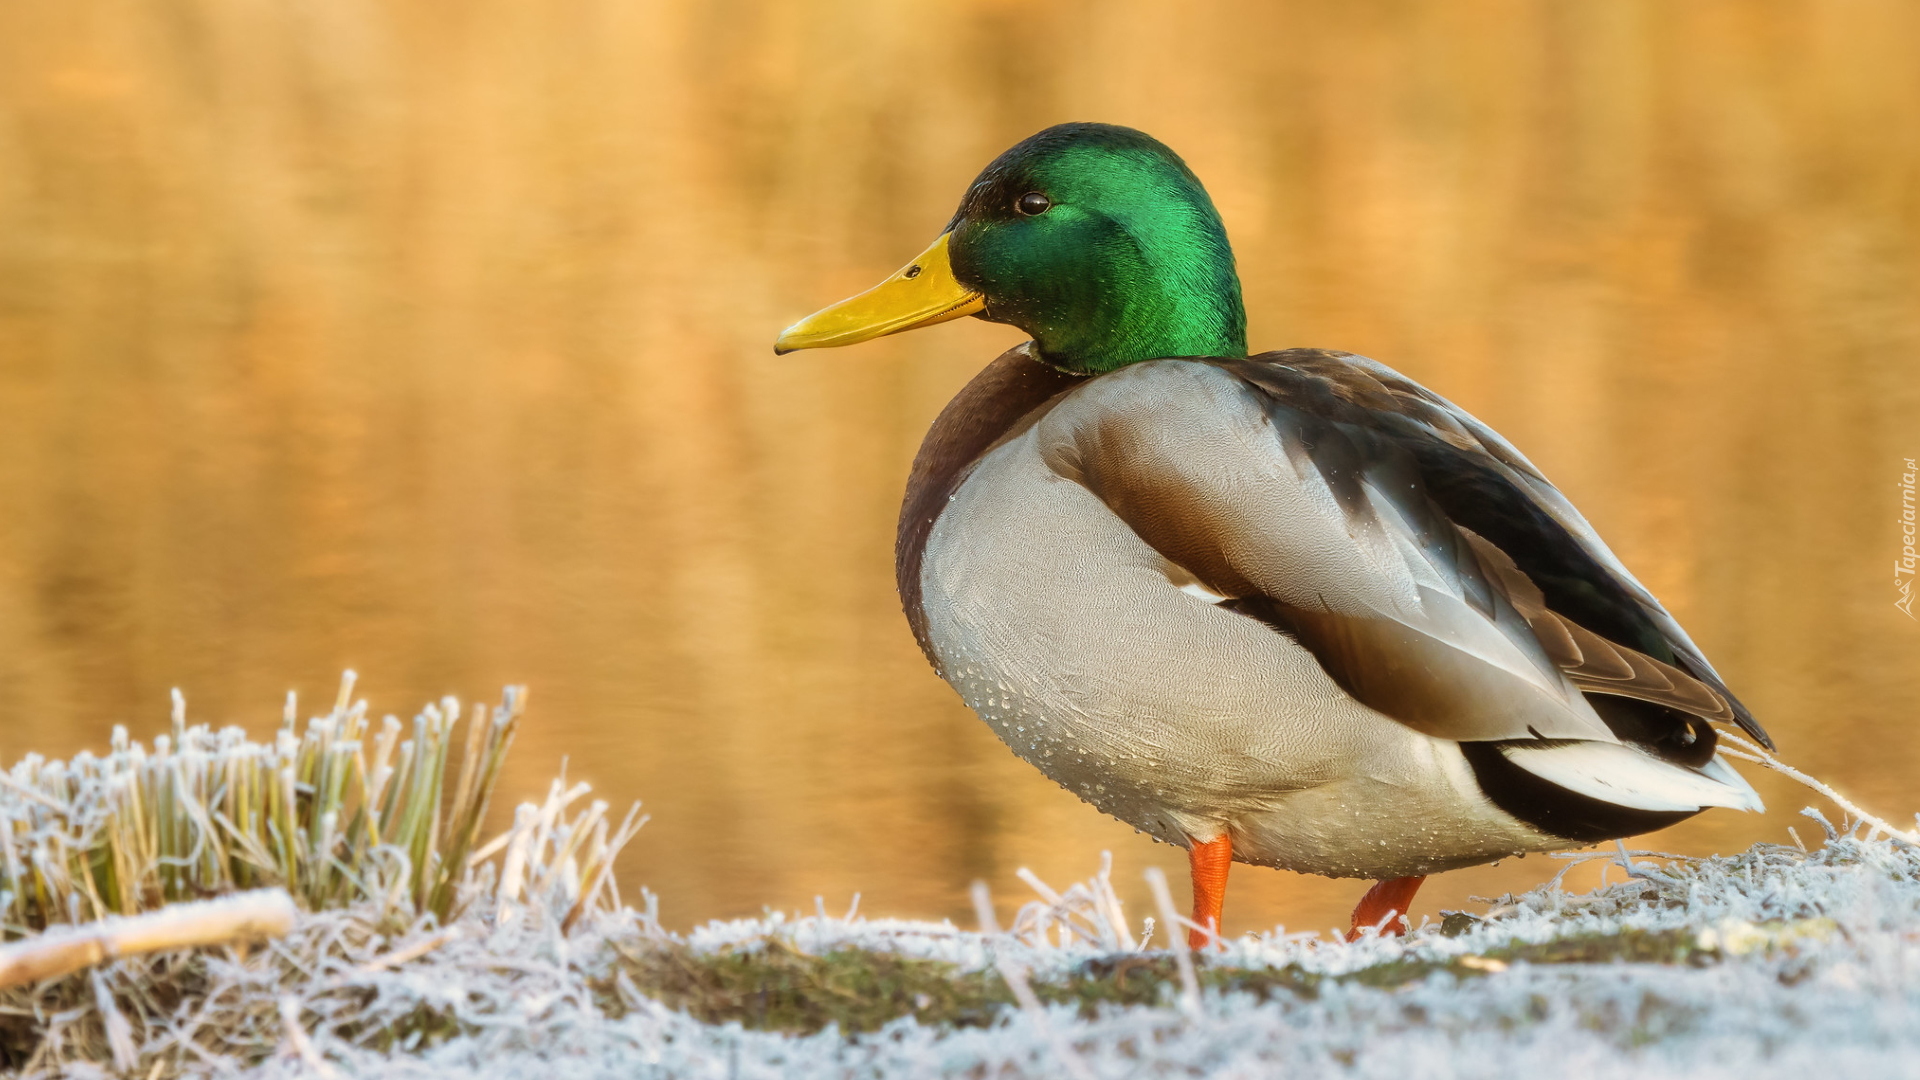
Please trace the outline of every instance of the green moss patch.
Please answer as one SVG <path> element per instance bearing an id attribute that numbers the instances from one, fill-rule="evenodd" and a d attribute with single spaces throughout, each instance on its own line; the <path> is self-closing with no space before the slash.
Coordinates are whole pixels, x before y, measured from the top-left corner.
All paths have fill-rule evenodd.
<path id="1" fill-rule="evenodd" d="M 679 943 L 622 948 L 615 971 L 594 982 L 603 1007 L 616 1016 L 627 1011 L 621 982 L 648 998 L 710 1024 L 737 1023 L 748 1029 L 811 1033 L 833 1026 L 847 1033 L 872 1031 L 909 1015 L 922 1023 L 960 1027 L 987 1026 L 1015 1001 L 996 972 L 966 972 L 948 963 L 850 947 L 812 955 L 774 938 L 749 947 L 699 952 Z M 1511 943 L 1474 956 L 1446 959 L 1399 958 L 1336 976 L 1310 972 L 1297 967 L 1247 968 L 1199 962 L 1196 973 L 1204 990 L 1250 994 L 1263 1001 L 1279 997 L 1316 997 L 1323 984 L 1344 982 L 1389 990 L 1445 973 L 1463 979 L 1491 975 L 1513 964 L 1596 964 L 1617 962 L 1704 965 L 1720 958 L 1719 950 L 1701 947 L 1694 931 L 1627 930 L 1611 934 L 1580 935 L 1537 944 Z M 1168 1004 L 1179 987 L 1176 963 L 1168 953 L 1094 958 L 1060 977 L 1033 983 L 1042 1002 L 1071 1005 L 1089 1019 L 1107 1008 Z"/>

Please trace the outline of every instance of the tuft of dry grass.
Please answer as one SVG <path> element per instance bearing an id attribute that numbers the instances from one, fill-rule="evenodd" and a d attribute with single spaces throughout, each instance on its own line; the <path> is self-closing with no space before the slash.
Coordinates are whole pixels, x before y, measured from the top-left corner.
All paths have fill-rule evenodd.
<path id="1" fill-rule="evenodd" d="M 84 752 L 64 763 L 30 755 L 0 776 L 0 911 L 6 937 L 255 888 L 283 886 L 309 911 L 373 901 L 404 916 L 427 915 L 444 924 L 480 891 L 468 886 L 494 855 L 501 855 L 496 903 L 565 893 L 572 921 L 602 898 L 618 902 L 610 873 L 614 857 L 640 824 L 634 812 L 615 829 L 601 800 L 570 813 L 588 787 L 556 781 L 545 803 L 520 806 L 514 827 L 487 846 L 479 842 L 487 811 L 524 710 L 525 690 L 510 686 L 498 706 L 465 709 L 452 697 L 427 705 L 408 725 L 389 715 L 376 724 L 353 694 L 355 674 L 347 672 L 331 710 L 297 727 L 297 702 L 290 694 L 280 728 L 270 741 L 256 744 L 241 728 L 188 725 L 184 700 L 176 691 L 170 734 L 156 736 L 150 750 L 117 726 L 105 756 Z"/>
<path id="2" fill-rule="evenodd" d="M 303 1025 L 318 1020 L 331 1038 L 416 1047 L 469 1027 L 451 1003 L 376 1004 L 372 988 L 390 971 L 447 948 L 477 951 L 479 936 L 536 944 L 571 933 L 579 922 L 625 912 L 612 872 L 615 859 L 643 823 L 637 803 L 617 825 L 586 784 L 554 779 L 544 800 L 518 805 L 512 827 L 483 845 L 479 836 L 525 706 L 524 689 L 509 687 L 498 706 L 464 708 L 452 697 L 426 706 L 408 726 L 392 715 L 374 723 L 349 671 L 329 712 L 299 725 L 293 696 L 271 741 L 253 742 L 242 729 L 191 725 L 176 691 L 170 732 L 153 739 L 151 750 L 116 726 L 108 753 L 53 762 L 32 754 L 0 775 L 0 912 L 8 939 L 75 926 L 256 888 L 282 887 L 304 908 L 291 937 L 262 949 L 173 949 L 0 993 L 0 1069 L 59 1073 L 78 1062 L 111 1063 L 119 1070 L 166 1077 L 214 1062 L 257 1062 L 277 1052 L 312 1053 Z"/>

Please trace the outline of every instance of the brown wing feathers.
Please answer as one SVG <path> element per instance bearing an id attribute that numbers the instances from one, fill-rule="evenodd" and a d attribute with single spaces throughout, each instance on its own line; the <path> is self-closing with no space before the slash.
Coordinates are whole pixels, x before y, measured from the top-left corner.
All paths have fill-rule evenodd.
<path id="1" fill-rule="evenodd" d="M 1618 638 L 1655 640 L 1671 618 L 1649 597 L 1628 587 L 1533 501 L 1537 497 L 1508 476 L 1517 472 L 1545 487 L 1546 481 L 1495 436 L 1477 434 L 1469 419 L 1388 370 L 1345 355 L 1294 350 L 1243 361 L 1215 361 L 1261 395 L 1269 422 L 1291 434 L 1281 442 L 1298 469 L 1319 476 L 1354 527 L 1380 526 L 1368 489 L 1393 503 L 1399 528 L 1429 552 L 1433 565 L 1453 567 L 1462 601 L 1488 619 L 1538 639 L 1544 654 L 1582 692 L 1643 701 L 1764 735 L 1719 687 Z M 1503 717 L 1525 711 L 1523 687 L 1446 644 L 1388 620 L 1343 615 L 1263 593 L 1235 563 L 1237 515 L 1211 514 L 1183 476 L 1100 467 L 1107 456 L 1134 461 L 1127 424 L 1114 424 L 1099 433 L 1105 453 L 1091 455 L 1080 478 L 1160 553 L 1233 601 L 1228 606 L 1300 639 L 1352 696 L 1418 729 L 1473 739 L 1475 729 L 1511 726 Z M 1553 580 L 1554 609 L 1544 588 L 1494 541 L 1469 527 L 1461 518 L 1486 519 L 1508 542 L 1533 543 L 1526 556 Z M 1691 644 L 1680 635 L 1674 657 L 1685 664 Z"/>
<path id="2" fill-rule="evenodd" d="M 1636 650 L 1609 641 L 1548 608 L 1538 587 L 1497 547 L 1465 528 L 1460 529 L 1485 573 L 1499 583 L 1553 661 L 1581 691 L 1627 697 L 1673 708 L 1716 722 L 1735 723 L 1735 715 L 1727 700 L 1711 687 L 1676 668 Z"/>
<path id="3" fill-rule="evenodd" d="M 1618 566 L 1572 507 L 1530 463 L 1483 425 L 1405 377 L 1364 358 L 1315 350 L 1290 350 L 1256 357 L 1244 366 L 1248 381 L 1297 408 L 1374 430 L 1417 456 L 1427 492 L 1461 533 L 1471 528 L 1504 544 L 1526 544 L 1527 572 L 1492 542 L 1475 537 L 1483 548 L 1498 553 L 1500 567 L 1486 570 L 1515 594 L 1515 608 L 1530 599 L 1529 627 L 1579 689 L 1670 706 L 1718 722 L 1734 723 L 1764 745 L 1773 745 L 1763 729 L 1731 693 L 1668 614 Z M 1648 653 L 1648 647 L 1672 653 L 1671 660 Z M 1557 596 L 1551 611 L 1542 597 Z"/>

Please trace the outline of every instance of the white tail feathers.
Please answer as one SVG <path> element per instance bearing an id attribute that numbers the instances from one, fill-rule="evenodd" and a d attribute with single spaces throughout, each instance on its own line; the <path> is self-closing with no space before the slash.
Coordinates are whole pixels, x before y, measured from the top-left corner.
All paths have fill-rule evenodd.
<path id="1" fill-rule="evenodd" d="M 1686 812 L 1712 807 L 1759 811 L 1765 808 L 1757 792 L 1718 755 L 1697 769 L 1665 761 L 1638 749 L 1622 744 L 1583 741 L 1544 747 L 1508 744 L 1499 750 L 1513 764 L 1541 778 L 1582 795 L 1623 807 L 1651 811 Z"/>

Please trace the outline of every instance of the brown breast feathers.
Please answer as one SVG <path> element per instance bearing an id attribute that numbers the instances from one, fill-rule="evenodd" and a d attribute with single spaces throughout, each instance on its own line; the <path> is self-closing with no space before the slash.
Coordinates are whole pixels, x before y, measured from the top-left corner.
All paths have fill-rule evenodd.
<path id="1" fill-rule="evenodd" d="M 896 545 L 897 585 L 910 626 L 924 653 L 933 661 L 921 599 L 922 557 L 932 526 L 974 463 L 1038 407 L 1086 379 L 1058 371 L 1035 358 L 1026 342 L 994 359 L 949 402 L 931 426 L 913 462 L 899 520 Z"/>

